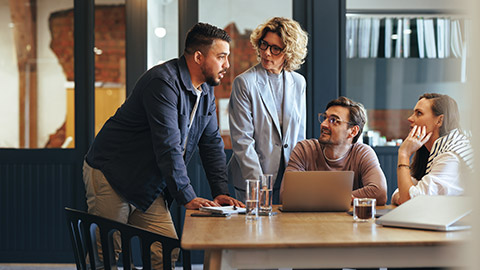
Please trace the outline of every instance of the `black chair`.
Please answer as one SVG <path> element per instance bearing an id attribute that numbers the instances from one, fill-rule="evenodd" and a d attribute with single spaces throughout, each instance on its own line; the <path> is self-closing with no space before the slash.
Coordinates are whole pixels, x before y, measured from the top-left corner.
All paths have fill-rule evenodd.
<path id="1" fill-rule="evenodd" d="M 132 269 L 132 249 L 131 238 L 138 237 L 140 245 L 143 269 L 152 269 L 150 248 L 153 242 L 160 242 L 162 246 L 163 262 L 164 269 L 172 269 L 171 256 L 173 249 L 180 248 L 180 240 L 175 239 L 157 234 L 134 226 L 122 223 L 74 209 L 65 208 L 65 212 L 68 226 L 70 232 L 77 269 L 81 270 L 94 269 L 98 266 L 99 260 L 94 259 L 90 259 L 90 266 L 88 269 L 87 258 L 97 258 L 97 248 L 95 236 L 95 227 L 91 227 L 93 223 L 99 228 L 103 255 L 103 266 L 105 270 L 117 269 L 117 263 L 115 257 L 115 252 L 113 242 L 113 233 L 116 231 L 120 232 L 123 267 L 126 270 Z M 190 256 L 190 252 L 186 250 L 182 250 L 183 264 L 184 269 L 191 270 Z"/>

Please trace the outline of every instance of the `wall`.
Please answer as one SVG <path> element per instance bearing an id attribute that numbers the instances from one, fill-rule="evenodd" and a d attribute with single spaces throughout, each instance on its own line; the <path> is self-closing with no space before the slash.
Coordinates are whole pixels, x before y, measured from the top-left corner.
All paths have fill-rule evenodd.
<path id="1" fill-rule="evenodd" d="M 48 18 L 52 12 L 73 8 L 73 0 L 65 1 L 47 0 L 37 1 L 37 35 L 38 103 L 38 147 L 43 147 L 49 139 L 49 135 L 53 133 L 62 126 L 66 118 L 66 91 L 68 83 L 65 75 L 56 57 L 50 48 L 51 35 L 48 25 Z M 11 21 L 9 2 L 8 0 L 0 0 L 0 35 L 3 39 L 0 43 L 0 80 L 2 83 L 2 97 L 0 100 L 0 132 L 0 147 L 5 148 L 19 148 L 19 109 L 18 76 L 13 32 L 9 25 Z M 95 4 L 116 4 L 126 2 L 119 0 L 97 0 Z"/>
<path id="2" fill-rule="evenodd" d="M 408 10 L 413 9 L 422 10 L 439 9 L 451 9 L 456 10 L 461 9 L 466 9 L 466 4 L 469 0 L 454 0 L 456 1 L 448 0 L 386 0 L 346 0 L 347 7 L 347 12 L 349 8 L 350 9 L 377 9 L 382 10 L 387 9 L 393 9 Z"/>
<path id="3" fill-rule="evenodd" d="M 19 95 L 18 90 L 19 86 L 18 81 L 18 77 L 17 62 L 12 28 L 9 27 L 11 20 L 9 4 L 9 0 L 0 0 L 0 36 L 2 36 L 2 42 L 0 42 L 0 80 L 2 84 L 0 103 L 0 126 L 2 127 L 0 130 L 0 147 L 18 147 L 19 143 Z"/>
<path id="4" fill-rule="evenodd" d="M 49 139 L 49 135 L 53 133 L 62 126 L 66 119 L 66 88 L 67 79 L 56 57 L 50 48 L 51 36 L 48 24 L 48 19 L 51 12 L 73 8 L 73 1 L 42 0 L 38 2 L 37 19 L 37 33 L 38 59 L 37 63 L 38 71 L 38 147 L 43 147 Z"/>
<path id="5" fill-rule="evenodd" d="M 241 33 L 247 29 L 252 30 L 256 28 L 259 24 L 263 23 L 271 17 L 277 16 L 291 18 L 292 16 L 292 0 L 275 0 L 265 1 L 251 0 L 235 1 L 199 0 L 199 21 L 207 22 L 222 28 L 226 27 L 230 22 L 235 22 L 238 29 Z"/>
<path id="6" fill-rule="evenodd" d="M 181 54 L 178 50 L 179 46 L 178 29 L 178 0 L 147 0 L 148 10 L 147 32 L 148 30 L 147 41 L 147 68 L 149 69 L 153 66 L 173 58 L 177 58 Z M 162 38 L 157 37 L 154 32 L 156 27 L 162 27 L 166 29 L 166 35 Z"/>

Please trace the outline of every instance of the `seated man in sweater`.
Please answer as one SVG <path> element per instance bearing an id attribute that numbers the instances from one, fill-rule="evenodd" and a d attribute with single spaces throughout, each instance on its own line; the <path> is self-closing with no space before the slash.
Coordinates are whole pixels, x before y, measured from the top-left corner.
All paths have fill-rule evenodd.
<path id="1" fill-rule="evenodd" d="M 354 171 L 354 179 L 352 195 L 352 199 L 356 197 L 361 198 L 375 198 L 377 201 L 377 205 L 384 205 L 387 200 L 387 188 L 386 179 L 379 163 L 377 156 L 371 147 L 367 145 L 357 141 L 361 134 L 367 117 L 364 106 L 345 97 L 341 97 L 329 102 L 324 113 L 319 114 L 319 121 L 321 124 L 321 136 L 317 139 L 309 139 L 298 142 L 292 152 L 286 171 Z M 281 189 L 281 196 L 283 192 L 283 183 Z"/>

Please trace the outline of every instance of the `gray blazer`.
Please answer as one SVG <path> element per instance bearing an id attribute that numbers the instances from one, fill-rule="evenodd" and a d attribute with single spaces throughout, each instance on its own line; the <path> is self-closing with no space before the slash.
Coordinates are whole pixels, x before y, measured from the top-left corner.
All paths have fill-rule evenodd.
<path id="1" fill-rule="evenodd" d="M 267 71 L 259 64 L 236 77 L 233 84 L 229 105 L 229 122 L 233 151 L 233 155 L 228 165 L 229 171 L 229 178 L 237 189 L 246 190 L 246 179 L 258 179 L 261 174 L 273 174 L 273 179 L 276 179 L 281 159 L 282 147 L 286 167 L 292 150 L 298 141 L 305 139 L 306 114 L 306 85 L 305 78 L 298 73 L 284 71 L 285 85 L 283 116 L 283 132 L 281 132 L 275 103 L 267 78 Z"/>

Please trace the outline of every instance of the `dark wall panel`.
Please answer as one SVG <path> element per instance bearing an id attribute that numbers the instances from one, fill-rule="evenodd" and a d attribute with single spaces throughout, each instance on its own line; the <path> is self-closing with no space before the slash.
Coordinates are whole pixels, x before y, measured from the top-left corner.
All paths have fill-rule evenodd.
<path id="1" fill-rule="evenodd" d="M 307 138 L 318 138 L 320 134 L 319 124 L 317 120 L 317 114 L 324 111 L 326 106 L 329 101 L 336 98 L 344 92 L 345 72 L 345 0 L 325 0 L 321 1 L 305 0 L 298 0 L 293 2 L 293 16 L 309 34 L 308 54 L 305 62 L 299 72 L 306 77 L 307 85 Z"/>
<path id="2" fill-rule="evenodd" d="M 391 200 L 391 196 L 397 187 L 397 175 L 396 173 L 398 157 L 398 147 L 375 147 L 374 149 L 379 159 L 380 164 L 383 171 L 385 175 L 387 182 L 387 188 L 388 186 L 387 195 L 388 195 L 387 204 L 390 204 Z"/>
<path id="3" fill-rule="evenodd" d="M 0 216 L 0 262 L 72 262 L 73 258 L 63 211 L 64 206 L 72 206 L 81 207 L 76 200 L 81 199 L 74 190 L 78 190 L 78 183 L 75 183 L 75 167 L 72 162 L 30 161 L 13 159 L 9 162 L 1 161 L 0 166 L 0 203 L 3 212 Z"/>

